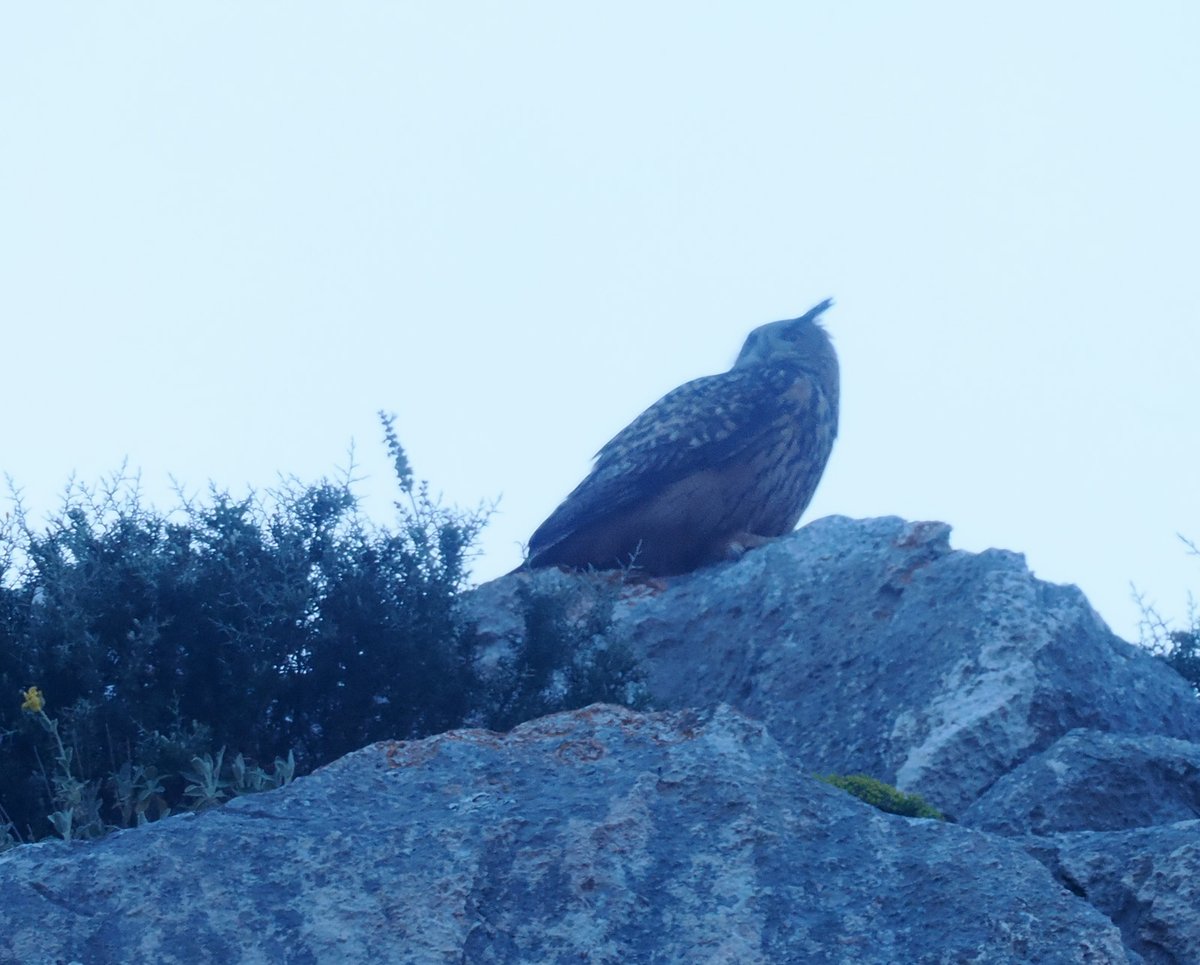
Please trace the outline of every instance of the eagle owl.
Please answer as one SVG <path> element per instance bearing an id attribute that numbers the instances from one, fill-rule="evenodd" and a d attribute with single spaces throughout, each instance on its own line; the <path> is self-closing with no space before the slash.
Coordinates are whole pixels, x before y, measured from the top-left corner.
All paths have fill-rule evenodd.
<path id="1" fill-rule="evenodd" d="M 793 529 L 813 496 L 837 434 L 840 371 L 831 340 L 817 320 L 833 302 L 826 300 L 799 318 L 764 324 L 751 332 L 730 371 L 689 381 L 654 403 L 598 452 L 593 470 L 530 537 L 526 565 L 608 568 L 630 567 L 654 576 L 676 575 L 722 559 L 729 559 Z"/>

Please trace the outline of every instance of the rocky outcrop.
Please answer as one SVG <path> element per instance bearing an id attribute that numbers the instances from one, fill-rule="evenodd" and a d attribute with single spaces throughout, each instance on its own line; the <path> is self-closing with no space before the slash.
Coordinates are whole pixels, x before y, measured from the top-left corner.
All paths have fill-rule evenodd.
<path id="1" fill-rule="evenodd" d="M 478 589 L 467 608 L 478 629 L 478 665 L 485 668 L 523 644 L 522 591 L 564 593 L 579 624 L 611 605 L 611 618 L 593 646 L 628 645 L 643 666 L 656 714 L 600 705 L 523 724 L 507 735 L 475 730 L 364 748 L 285 788 L 84 845 L 28 845 L 0 856 L 0 962 L 82 961 L 443 962 L 1200 962 L 1200 823 L 1196 817 L 1200 702 L 1168 666 L 1113 636 L 1076 589 L 1038 582 L 1017 553 L 952 551 L 944 524 L 829 518 L 729 563 L 670 580 L 623 580 L 610 574 L 518 573 Z M 920 794 L 961 824 L 887 816 L 812 777 L 825 772 L 866 774 Z"/>
<path id="2" fill-rule="evenodd" d="M 962 815 L 963 823 L 982 830 L 1011 835 L 1082 831 L 1118 831 L 1200 819 L 1200 744 L 1162 737 L 1104 733 L 1090 730 L 1074 730 L 1003 777 Z"/>
<path id="3" fill-rule="evenodd" d="M 1200 960 L 1200 820 L 1119 832 L 1076 832 L 1018 841 L 1029 853 L 1039 858 L 1064 886 L 1104 914 L 1120 928 L 1127 947 L 1154 965 L 1189 965 Z"/>
<path id="4" fill-rule="evenodd" d="M 96 846 L 35 845 L 0 855 L 0 912 L 6 920 L 4 961 L 161 962 L 829 962 L 1127 962 L 1114 924 L 1054 881 L 1042 865 L 1005 840 L 940 822 L 888 816 L 816 780 L 758 724 L 729 709 L 647 715 L 601 705 L 524 724 L 507 735 L 462 730 L 421 741 L 370 746 L 278 791 L 241 799 L 218 810 L 118 834 Z"/>
<path id="5" fill-rule="evenodd" d="M 1009 836 L 1045 864 L 1065 886 L 1098 909 L 1120 927 L 1128 946 L 1152 963 L 1200 963 L 1200 744 L 1160 737 L 1120 735 L 1076 729 L 1005 776 L 963 814 L 964 825 Z"/>
<path id="6" fill-rule="evenodd" d="M 627 640 L 641 659 L 655 706 L 677 708 L 727 703 L 765 723 L 773 736 L 812 771 L 861 772 L 918 793 L 946 812 L 960 814 L 1004 775 L 1075 728 L 1200 740 L 1200 704 L 1182 679 L 1161 661 L 1114 636 L 1077 588 L 1038 581 L 1018 554 L 994 549 L 978 554 L 949 549 L 949 526 L 890 518 L 867 520 L 828 517 L 730 564 L 663 582 L 642 583 L 625 591 L 615 608 L 613 634 Z M 587 578 L 537 571 L 482 587 L 472 605 L 483 636 L 494 646 L 518 646 L 522 630 L 516 598 L 522 580 L 564 586 Z"/>
<path id="7" fill-rule="evenodd" d="M 995 549 L 976 555 L 950 549 L 945 524 L 830 517 L 728 565 L 666 582 L 635 583 L 621 591 L 609 636 L 627 641 L 641 658 L 657 706 L 702 706 L 723 700 L 766 724 L 769 732 L 810 772 L 865 773 L 919 794 L 972 827 L 1007 836 L 1045 863 L 1063 885 L 1119 924 L 1131 954 L 1157 962 L 1200 962 L 1200 907 L 1185 880 L 1200 840 L 1190 819 L 1200 816 L 1200 701 L 1165 663 L 1114 636 L 1076 588 L 1037 581 L 1018 554 Z M 581 585 L 583 577 L 537 572 L 484 586 L 474 603 L 482 637 L 495 650 L 520 646 L 522 630 L 516 599 L 521 579 L 557 586 L 563 593 Z M 1142 832 L 1123 836 L 1106 834 L 1136 828 Z"/>

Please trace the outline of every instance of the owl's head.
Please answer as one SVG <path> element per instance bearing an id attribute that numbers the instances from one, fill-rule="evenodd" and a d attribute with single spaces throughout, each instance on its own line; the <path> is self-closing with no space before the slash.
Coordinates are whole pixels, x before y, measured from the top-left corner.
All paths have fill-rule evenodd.
<path id="1" fill-rule="evenodd" d="M 795 366 L 815 376 L 829 398 L 836 401 L 838 393 L 838 361 L 830 338 L 817 319 L 834 303 L 828 298 L 798 318 L 768 323 L 753 330 L 748 337 L 734 365 L 734 369 L 763 365 L 784 365 Z"/>

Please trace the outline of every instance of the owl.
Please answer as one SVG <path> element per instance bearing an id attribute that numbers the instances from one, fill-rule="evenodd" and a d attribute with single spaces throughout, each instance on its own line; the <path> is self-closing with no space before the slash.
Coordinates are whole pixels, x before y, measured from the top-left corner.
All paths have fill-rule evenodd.
<path id="1" fill-rule="evenodd" d="M 653 576 L 675 575 L 739 555 L 793 529 L 815 492 L 838 432 L 839 364 L 830 339 L 818 320 L 833 302 L 828 299 L 798 318 L 765 324 L 751 331 L 730 371 L 686 382 L 653 404 L 598 451 L 592 471 L 533 533 L 528 544 L 527 567 L 626 568 Z"/>

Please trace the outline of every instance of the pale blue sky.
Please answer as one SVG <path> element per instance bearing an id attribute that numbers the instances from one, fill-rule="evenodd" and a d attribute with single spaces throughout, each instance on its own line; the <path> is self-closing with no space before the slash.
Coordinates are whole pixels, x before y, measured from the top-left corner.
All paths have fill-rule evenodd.
<path id="1" fill-rule="evenodd" d="M 843 431 L 810 514 L 894 515 L 951 522 L 957 547 L 1022 550 L 1042 578 L 1080 584 L 1118 633 L 1135 635 L 1130 579 L 1177 618 L 1200 574 L 1174 533 L 1199 537 L 1200 226 L 1200 5 L 1179 3 L 606 3 L 11 3 L 0 7 L 0 286 L 6 411 L 0 422 L 0 463 L 39 511 L 49 510 L 71 472 L 89 481 L 129 460 L 158 504 L 170 505 L 170 473 L 190 486 L 270 487 L 281 471 L 309 479 L 334 471 L 355 439 L 372 515 L 386 516 L 391 484 L 373 413 L 391 410 L 418 474 L 461 506 L 501 497 L 475 572 L 483 580 L 517 565 L 520 543 L 588 469 L 590 455 L 644 407 L 681 381 L 727 368 L 749 329 L 835 296 L 828 320 L 843 362 Z"/>

